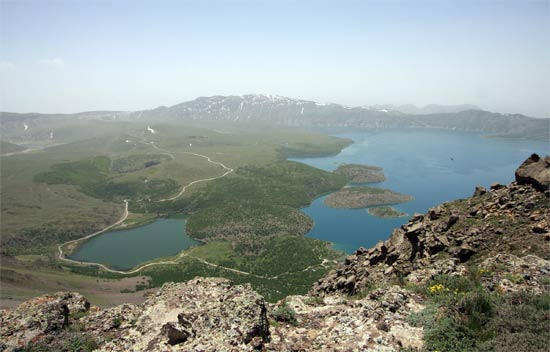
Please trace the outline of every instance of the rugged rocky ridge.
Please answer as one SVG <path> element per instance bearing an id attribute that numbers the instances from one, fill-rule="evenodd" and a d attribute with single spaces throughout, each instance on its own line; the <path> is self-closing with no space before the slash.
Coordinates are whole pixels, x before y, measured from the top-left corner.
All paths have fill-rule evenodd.
<path id="1" fill-rule="evenodd" d="M 516 181 L 507 186 L 495 184 L 488 190 L 478 186 L 471 198 L 446 203 L 429 210 L 426 214 L 415 214 L 408 223 L 395 230 L 389 239 L 370 249 L 360 248 L 333 271 L 314 285 L 309 295 L 289 297 L 275 304 L 269 304 L 248 286 L 234 285 L 226 279 L 199 278 L 183 283 L 168 283 L 141 305 L 126 304 L 102 310 L 89 304 L 79 293 L 59 293 L 36 298 L 22 304 L 17 309 L 0 311 L 0 351 L 92 351 L 328 351 L 393 351 L 423 349 L 427 335 L 434 333 L 416 324 L 411 317 L 419 316 L 428 309 L 430 293 L 450 304 L 444 293 L 449 288 L 430 281 L 439 276 L 458 277 L 475 274 L 484 290 L 501 294 L 525 292 L 536 296 L 548 296 L 550 289 L 550 193 L 547 175 L 548 161 L 533 154 L 516 172 Z M 544 330 L 550 320 L 549 306 L 540 305 L 542 313 L 535 312 L 535 335 L 523 335 L 526 339 L 537 340 L 533 345 L 517 349 L 524 342 L 502 341 L 512 346 L 508 350 L 545 351 L 548 332 Z M 467 310 L 467 297 L 482 298 L 459 290 L 448 293 L 460 310 Z M 443 305 L 441 314 L 451 314 L 455 308 Z M 512 325 L 511 330 L 521 329 L 522 325 Z M 520 323 L 529 322 L 530 316 Z"/>

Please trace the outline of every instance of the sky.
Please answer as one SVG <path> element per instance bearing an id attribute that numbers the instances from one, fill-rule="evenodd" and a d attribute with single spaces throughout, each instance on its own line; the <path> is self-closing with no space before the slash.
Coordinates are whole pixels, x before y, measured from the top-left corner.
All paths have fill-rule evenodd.
<path id="1" fill-rule="evenodd" d="M 443 0 L 317 1 L 90 1 L 12 1 L 0 0 L 0 111 L 66 113 L 94 110 L 138 110 L 172 105 L 202 96 L 260 93 L 356 106 L 379 104 L 473 104 L 490 111 L 517 113 L 538 117 L 550 117 L 550 0 L 536 1 Z"/>

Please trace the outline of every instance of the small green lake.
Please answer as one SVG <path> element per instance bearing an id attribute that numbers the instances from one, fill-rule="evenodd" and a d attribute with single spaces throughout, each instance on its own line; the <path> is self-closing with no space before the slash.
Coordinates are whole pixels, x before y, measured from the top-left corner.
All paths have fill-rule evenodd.
<path id="1" fill-rule="evenodd" d="M 167 219 L 159 219 L 148 225 L 126 230 L 110 231 L 92 238 L 85 242 L 76 252 L 68 257 L 72 259 L 85 262 L 94 262 L 104 264 L 111 268 L 119 270 L 128 270 L 139 264 L 156 258 L 175 255 L 184 249 L 200 244 L 188 236 L 185 231 L 186 220 L 182 218 L 169 218 Z"/>

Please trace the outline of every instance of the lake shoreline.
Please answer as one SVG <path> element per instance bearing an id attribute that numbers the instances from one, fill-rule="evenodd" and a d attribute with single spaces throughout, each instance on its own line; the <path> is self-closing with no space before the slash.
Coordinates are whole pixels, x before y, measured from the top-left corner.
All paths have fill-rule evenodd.
<path id="1" fill-rule="evenodd" d="M 81 243 L 78 249 L 67 257 L 71 260 L 90 264 L 94 263 L 103 265 L 112 270 L 123 271 L 130 271 L 146 263 L 164 258 L 177 256 L 186 249 L 203 243 L 192 238 L 185 232 L 186 218 L 166 218 L 156 217 L 152 223 L 132 228 L 116 229 L 102 233 Z"/>
<path id="2" fill-rule="evenodd" d="M 543 141 L 500 138 L 487 138 L 482 133 L 446 130 L 442 129 L 343 129 L 325 129 L 321 132 L 337 137 L 352 139 L 353 143 L 336 156 L 312 158 L 291 158 L 290 160 L 303 163 L 327 171 L 335 171 L 340 164 L 352 164 L 375 165 L 383 168 L 388 180 L 370 186 L 390 189 L 403 194 L 409 194 L 415 199 L 399 205 L 399 211 L 409 214 L 424 213 L 431 207 L 444 202 L 471 196 L 475 184 L 487 187 L 496 182 L 504 184 L 511 182 L 517 165 L 534 152 L 544 153 L 546 147 Z M 406 222 L 407 217 L 391 218 L 378 218 L 368 213 L 363 209 L 353 209 L 329 208 L 323 202 L 326 194 L 315 199 L 309 206 L 300 209 L 314 221 L 314 227 L 305 236 L 331 242 L 350 253 L 360 246 L 371 247 L 378 241 L 387 239 L 393 230 Z"/>

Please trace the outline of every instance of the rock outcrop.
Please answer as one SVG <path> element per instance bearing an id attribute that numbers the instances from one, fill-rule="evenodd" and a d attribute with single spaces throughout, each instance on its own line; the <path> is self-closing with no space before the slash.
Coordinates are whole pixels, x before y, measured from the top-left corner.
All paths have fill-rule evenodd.
<path id="1" fill-rule="evenodd" d="M 417 295 L 397 286 L 393 286 L 382 289 L 377 289 L 362 298 L 351 299 L 340 296 L 332 296 L 320 299 L 304 296 L 290 296 L 285 299 L 284 304 L 296 311 L 297 327 L 286 324 L 281 324 L 271 329 L 272 342 L 266 346 L 268 351 L 398 351 L 404 348 L 422 348 L 422 329 L 410 326 L 406 319 L 409 315 L 422 309 L 421 298 Z"/>
<path id="2" fill-rule="evenodd" d="M 136 308 L 138 313 L 131 321 L 119 321 L 121 325 L 116 328 L 125 330 L 112 340 L 102 345 L 99 351 L 196 351 L 234 350 L 244 351 L 258 349 L 269 340 L 269 328 L 266 315 L 267 309 L 263 298 L 248 286 L 234 286 L 229 280 L 212 278 L 206 279 L 198 278 L 185 283 L 173 283 L 165 284 L 158 293 Z M 107 309 L 87 318 L 88 321 L 110 321 L 119 316 L 111 309 Z"/>
<path id="3" fill-rule="evenodd" d="M 515 173 L 516 182 L 519 184 L 529 184 L 542 191 L 546 191 L 550 190 L 550 156 L 546 156 L 545 158 L 541 158 L 536 154 L 532 154 L 527 160 L 522 163 Z"/>
<path id="4" fill-rule="evenodd" d="M 17 308 L 13 310 L 0 310 L 0 351 L 10 351 L 27 346 L 31 342 L 37 342 L 57 334 L 69 326 L 70 322 L 69 319 L 71 315 L 87 312 L 90 307 L 90 303 L 78 293 L 60 293 L 42 296 L 32 299 L 23 303 Z"/>

